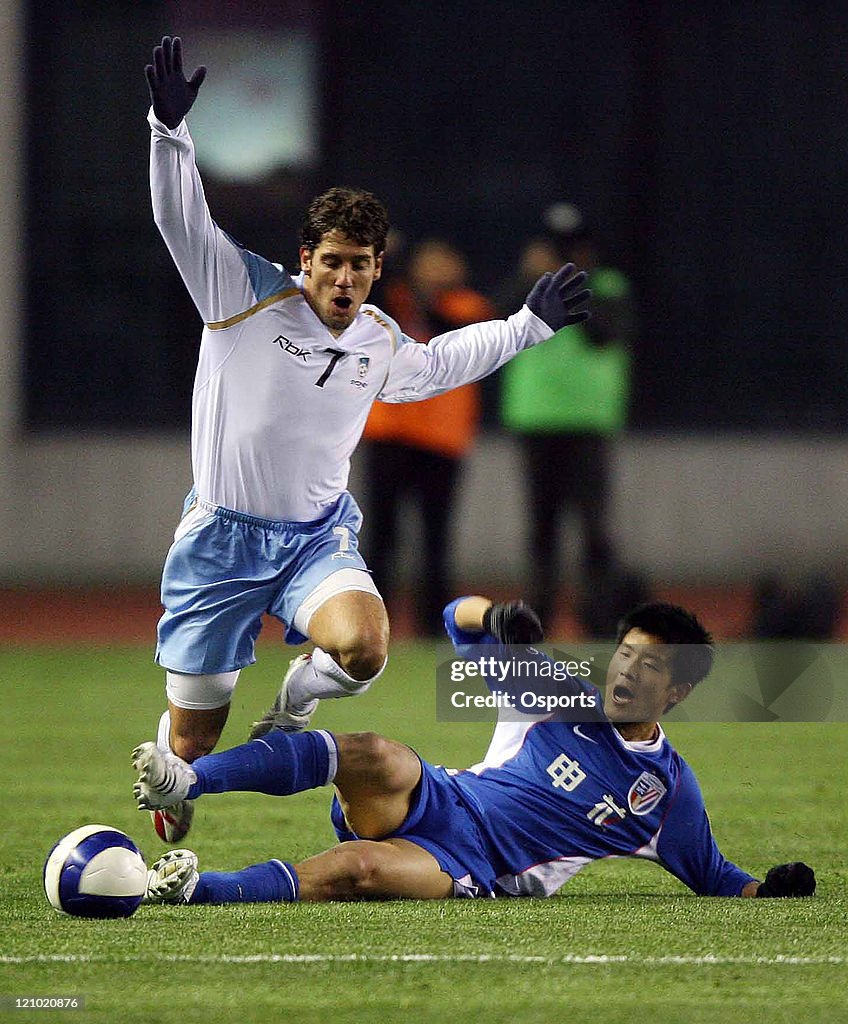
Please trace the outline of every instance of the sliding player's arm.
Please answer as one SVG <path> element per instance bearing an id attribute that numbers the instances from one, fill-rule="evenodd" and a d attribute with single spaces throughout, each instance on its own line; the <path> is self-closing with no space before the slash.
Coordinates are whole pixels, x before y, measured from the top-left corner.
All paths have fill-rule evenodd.
<path id="1" fill-rule="evenodd" d="M 283 270 L 238 246 L 212 219 L 196 164 L 194 145 L 184 119 L 192 105 L 205 76 L 205 68 L 198 68 L 189 80 L 184 78 L 180 40 L 167 37 L 154 50 L 154 62 L 145 69 L 153 105 L 148 118 L 151 127 L 150 182 L 154 219 L 194 302 L 205 323 L 220 322 L 249 308 L 259 299 L 293 282 Z"/>
<path id="2" fill-rule="evenodd" d="M 763 883 L 722 856 L 714 838 L 698 783 L 688 765 L 683 765 L 677 791 L 660 832 L 657 844 L 657 855 L 659 863 L 699 895 L 719 896 L 772 897 L 810 896 L 815 892 L 815 874 L 808 866 L 799 862 L 771 868 Z"/>
<path id="3" fill-rule="evenodd" d="M 470 596 L 456 599 L 447 606 L 444 613 L 445 626 L 451 639 L 460 643 L 532 644 L 542 641 L 544 634 L 540 621 L 534 610 L 520 599 L 502 603 L 495 603 L 483 596 Z"/>
<path id="4" fill-rule="evenodd" d="M 392 361 L 387 379 L 378 397 L 382 402 L 397 403 L 422 400 L 459 386 L 477 381 L 490 374 L 523 350 L 546 340 L 561 328 L 584 321 L 589 315 L 585 308 L 591 293 L 583 287 L 587 275 L 568 264 L 554 275 L 546 274 L 534 285 L 522 310 L 506 319 L 474 324 L 438 336 L 425 345 L 418 344 L 403 335 Z"/>
<path id="5" fill-rule="evenodd" d="M 540 642 L 544 635 L 540 621 L 535 611 L 521 599 L 502 603 L 495 603 L 486 597 L 472 596 L 453 602 L 453 621 L 459 629 L 467 632 L 488 634 L 501 644 L 530 644 Z"/>

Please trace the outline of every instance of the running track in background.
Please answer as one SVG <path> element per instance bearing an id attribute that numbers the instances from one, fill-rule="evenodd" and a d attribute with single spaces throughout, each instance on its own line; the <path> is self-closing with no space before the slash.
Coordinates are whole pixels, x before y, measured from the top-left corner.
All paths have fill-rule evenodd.
<path id="1" fill-rule="evenodd" d="M 0 643 L 53 644 L 80 642 L 101 644 L 118 643 L 139 643 L 153 646 L 156 626 L 161 611 L 157 588 L 140 586 L 68 587 L 34 588 L 0 587 Z M 656 588 L 651 597 L 683 604 L 701 616 L 718 640 L 747 637 L 752 611 L 751 592 L 744 588 L 695 587 Z M 410 599 L 402 598 L 390 611 L 393 639 L 414 638 Z M 557 639 L 573 639 L 579 636 L 568 595 L 564 595 L 560 603 L 561 611 L 548 635 Z M 260 642 L 281 642 L 281 626 L 273 620 L 267 620 Z M 848 637 L 848 617 L 843 610 L 838 635 L 842 638 Z M 516 595 L 501 591 L 490 595 L 500 600 Z"/>

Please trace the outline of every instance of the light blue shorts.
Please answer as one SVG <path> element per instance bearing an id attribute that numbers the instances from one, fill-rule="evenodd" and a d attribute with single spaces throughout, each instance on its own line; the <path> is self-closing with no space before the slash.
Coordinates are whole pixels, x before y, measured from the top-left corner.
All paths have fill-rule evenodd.
<path id="1" fill-rule="evenodd" d="M 254 646 L 266 612 L 284 623 L 286 643 L 302 644 L 307 638 L 294 627 L 296 613 L 309 595 L 327 578 L 345 568 L 369 572 L 358 549 L 358 533 L 362 519 L 360 508 L 346 491 L 327 515 L 314 523 L 277 522 L 226 509 L 193 498 L 176 532 L 163 569 L 161 597 L 165 611 L 158 625 L 157 663 L 174 672 L 199 675 L 234 671 L 255 662 Z M 338 589 L 375 589 L 368 574 L 364 583 Z"/>

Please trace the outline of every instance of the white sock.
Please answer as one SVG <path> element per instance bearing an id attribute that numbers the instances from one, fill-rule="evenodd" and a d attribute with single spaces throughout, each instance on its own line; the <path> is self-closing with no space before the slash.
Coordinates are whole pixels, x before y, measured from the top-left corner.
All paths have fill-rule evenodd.
<path id="1" fill-rule="evenodd" d="M 170 711 L 166 709 L 160 718 L 157 733 L 157 746 L 160 750 L 167 751 L 171 749 L 170 744 Z"/>
<path id="2" fill-rule="evenodd" d="M 288 704 L 293 709 L 299 709 L 315 699 L 323 699 L 345 697 L 364 693 L 383 671 L 387 660 L 374 676 L 366 680 L 357 680 L 348 675 L 327 652 L 317 646 L 313 652 L 312 659 L 301 668 L 288 683 Z"/>

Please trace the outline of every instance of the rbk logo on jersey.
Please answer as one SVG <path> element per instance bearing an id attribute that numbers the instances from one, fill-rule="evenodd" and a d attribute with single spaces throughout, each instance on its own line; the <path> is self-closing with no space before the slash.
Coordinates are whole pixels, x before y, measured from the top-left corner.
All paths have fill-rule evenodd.
<path id="1" fill-rule="evenodd" d="M 285 336 L 281 335 L 273 339 L 272 344 L 278 345 L 281 349 L 297 358 L 307 361 L 307 357 L 309 350 L 300 347 Z"/>
<path id="2" fill-rule="evenodd" d="M 661 780 L 654 775 L 646 771 L 641 774 L 629 789 L 628 796 L 628 804 L 633 814 L 641 816 L 647 815 L 656 807 L 667 791 L 666 787 Z"/>

